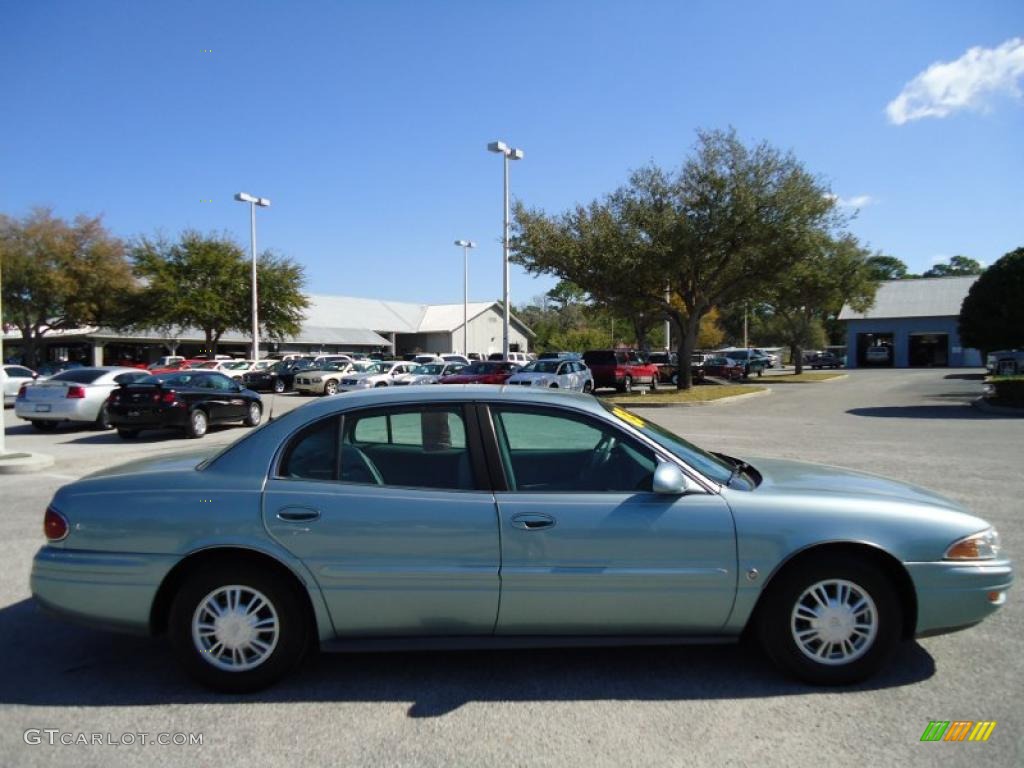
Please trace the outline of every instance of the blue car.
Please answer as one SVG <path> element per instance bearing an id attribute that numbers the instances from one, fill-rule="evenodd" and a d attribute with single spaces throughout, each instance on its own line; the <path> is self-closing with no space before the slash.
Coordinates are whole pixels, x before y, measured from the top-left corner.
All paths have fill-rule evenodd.
<path id="1" fill-rule="evenodd" d="M 35 556 L 30 585 L 37 603 L 61 615 L 118 630 L 167 635 L 182 667 L 207 687 L 233 692 L 257 690 L 279 680 L 310 651 L 707 642 L 733 642 L 749 632 L 784 671 L 807 682 L 833 685 L 857 682 L 876 672 L 901 640 L 957 630 L 980 622 L 1004 604 L 1013 573 L 994 529 L 953 502 L 926 490 L 874 475 L 789 461 L 735 458 L 706 452 L 640 416 L 587 395 L 524 387 L 448 386 L 370 389 L 311 402 L 257 428 L 214 456 L 184 455 L 142 460 L 99 473 L 60 488 L 44 516 L 46 543 Z"/>

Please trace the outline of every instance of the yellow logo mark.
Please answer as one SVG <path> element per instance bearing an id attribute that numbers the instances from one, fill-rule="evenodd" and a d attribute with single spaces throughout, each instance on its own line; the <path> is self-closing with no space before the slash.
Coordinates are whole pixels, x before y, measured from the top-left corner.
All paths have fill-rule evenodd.
<path id="1" fill-rule="evenodd" d="M 987 741 L 991 735 L 996 725 L 996 721 L 980 721 L 975 726 L 968 739 L 970 741 Z"/>

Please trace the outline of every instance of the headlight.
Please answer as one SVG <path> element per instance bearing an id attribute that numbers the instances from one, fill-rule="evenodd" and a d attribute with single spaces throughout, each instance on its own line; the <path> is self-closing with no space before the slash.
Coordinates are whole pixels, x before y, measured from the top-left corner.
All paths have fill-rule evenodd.
<path id="1" fill-rule="evenodd" d="M 944 557 L 949 560 L 980 560 L 993 559 L 997 557 L 1001 549 L 999 535 L 993 527 L 984 531 L 965 537 L 953 543 L 947 550 Z"/>

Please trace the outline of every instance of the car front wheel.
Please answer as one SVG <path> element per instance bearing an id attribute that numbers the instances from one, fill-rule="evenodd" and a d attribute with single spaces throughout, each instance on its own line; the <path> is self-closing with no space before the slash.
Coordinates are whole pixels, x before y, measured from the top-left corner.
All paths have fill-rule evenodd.
<path id="1" fill-rule="evenodd" d="M 267 687 L 292 670 L 304 656 L 308 643 L 307 622 L 296 590 L 273 573 L 246 564 L 225 564 L 197 571 L 186 580 L 173 601 L 168 624 L 170 641 L 179 662 L 188 674 L 205 686 L 224 692 L 249 692 Z"/>
<path id="2" fill-rule="evenodd" d="M 657 391 L 659 384 L 658 375 L 654 375 L 651 379 L 649 387 L 649 391 L 653 392 Z"/>
<path id="3" fill-rule="evenodd" d="M 846 556 L 813 559 L 784 574 L 771 586 L 758 613 L 758 633 L 763 647 L 776 664 L 787 673 L 805 682 L 818 685 L 843 685 L 862 681 L 878 671 L 888 659 L 900 639 L 902 622 L 901 606 L 890 581 L 874 566 Z"/>
<path id="4" fill-rule="evenodd" d="M 337 382 L 333 380 L 330 380 L 326 382 L 324 389 L 325 394 L 329 396 L 337 394 L 338 388 Z"/>
<path id="5" fill-rule="evenodd" d="M 195 409 L 189 416 L 189 422 L 186 433 L 189 438 L 200 438 L 204 436 L 208 429 L 208 418 L 205 412 L 199 409 Z"/>
<path id="6" fill-rule="evenodd" d="M 632 393 L 632 378 L 627 375 L 624 379 L 622 383 L 619 388 L 621 392 L 626 393 Z"/>
<path id="7" fill-rule="evenodd" d="M 249 405 L 246 416 L 244 420 L 244 425 L 251 427 L 259 426 L 262 416 L 262 409 L 259 403 L 254 402 Z"/>
<path id="8" fill-rule="evenodd" d="M 279 379 L 275 379 L 273 387 L 273 391 L 278 394 L 284 393 L 285 389 L 285 385 L 283 381 Z"/>

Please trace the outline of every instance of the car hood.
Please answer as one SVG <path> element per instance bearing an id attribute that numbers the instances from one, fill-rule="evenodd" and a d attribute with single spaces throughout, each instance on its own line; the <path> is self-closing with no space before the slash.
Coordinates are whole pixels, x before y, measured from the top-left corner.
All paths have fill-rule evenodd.
<path id="1" fill-rule="evenodd" d="M 202 449 L 197 449 L 190 451 L 135 460 L 103 469 L 87 475 L 85 479 L 116 475 L 133 474 L 145 472 L 175 471 L 193 469 L 201 462 L 218 451 L 221 446 Z"/>
<path id="2" fill-rule="evenodd" d="M 873 474 L 832 466 L 780 459 L 751 458 L 746 460 L 763 478 L 758 490 L 787 493 L 829 494 L 858 497 L 873 496 L 896 501 L 927 504 L 961 512 L 965 511 L 959 504 L 937 493 L 921 487 Z"/>

